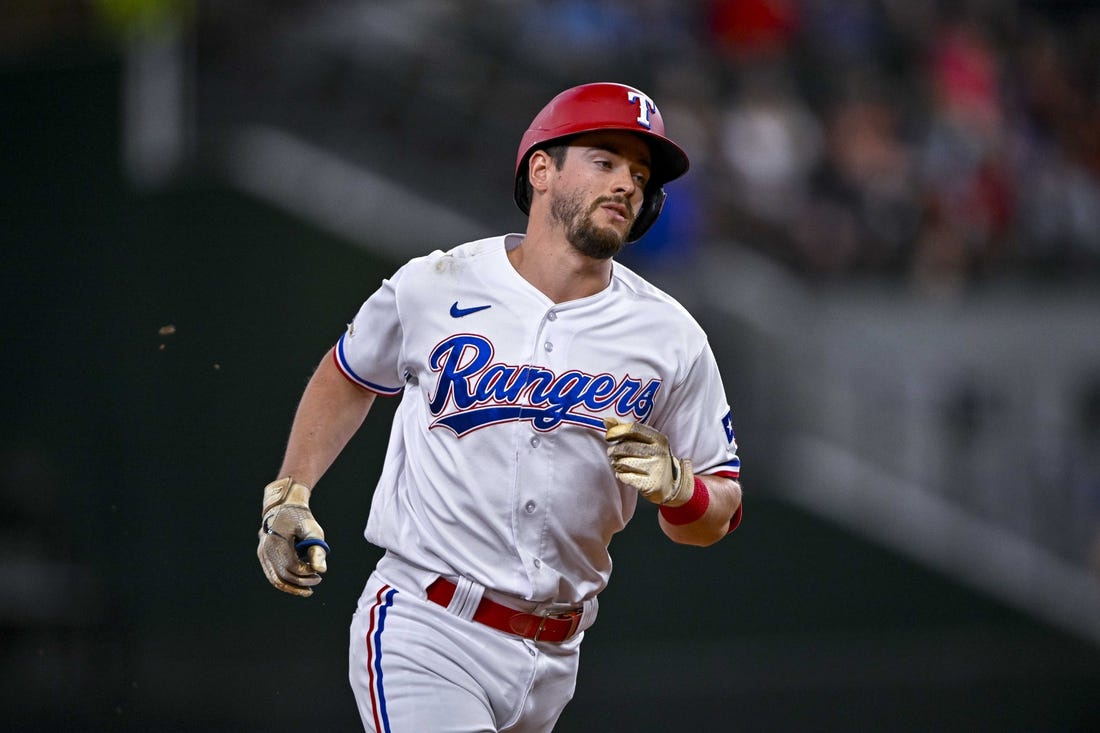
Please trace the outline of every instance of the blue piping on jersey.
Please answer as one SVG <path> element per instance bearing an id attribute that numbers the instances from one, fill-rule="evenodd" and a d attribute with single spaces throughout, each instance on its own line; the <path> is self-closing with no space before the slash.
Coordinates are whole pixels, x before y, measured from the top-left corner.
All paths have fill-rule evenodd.
<path id="1" fill-rule="evenodd" d="M 346 332 L 340 338 L 336 347 L 336 357 L 337 363 L 341 371 L 350 379 L 357 384 L 370 390 L 388 396 L 393 396 L 402 392 L 403 387 L 392 388 L 373 383 L 358 376 L 352 369 L 348 363 L 345 354 L 344 345 L 344 341 L 347 336 Z"/>

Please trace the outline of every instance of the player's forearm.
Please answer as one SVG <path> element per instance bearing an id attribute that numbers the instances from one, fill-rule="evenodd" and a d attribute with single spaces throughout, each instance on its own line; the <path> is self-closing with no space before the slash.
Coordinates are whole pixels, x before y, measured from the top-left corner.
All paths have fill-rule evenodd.
<path id="1" fill-rule="evenodd" d="M 682 544 L 705 546 L 716 543 L 729 533 L 730 523 L 741 504 L 741 490 L 739 482 L 721 476 L 705 475 L 696 477 L 706 485 L 709 496 L 709 502 L 705 512 L 697 519 L 687 524 L 675 524 L 667 520 L 663 515 L 659 515 L 659 523 L 665 534 L 673 541 Z"/>
<path id="2" fill-rule="evenodd" d="M 283 463 L 278 475 L 291 476 L 312 488 L 332 464 L 361 425 L 374 401 L 375 394 L 352 383 L 340 373 L 334 363 L 330 352 L 323 359 L 308 384 L 300 402 L 293 422 Z"/>

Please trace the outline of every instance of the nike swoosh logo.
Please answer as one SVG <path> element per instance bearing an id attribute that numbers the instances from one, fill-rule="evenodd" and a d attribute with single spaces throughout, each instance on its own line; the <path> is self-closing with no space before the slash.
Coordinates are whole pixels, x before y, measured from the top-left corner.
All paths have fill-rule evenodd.
<path id="1" fill-rule="evenodd" d="M 460 308 L 457 301 L 455 301 L 450 308 L 450 315 L 454 318 L 458 318 L 490 308 L 492 305 L 484 305 L 467 308 Z"/>

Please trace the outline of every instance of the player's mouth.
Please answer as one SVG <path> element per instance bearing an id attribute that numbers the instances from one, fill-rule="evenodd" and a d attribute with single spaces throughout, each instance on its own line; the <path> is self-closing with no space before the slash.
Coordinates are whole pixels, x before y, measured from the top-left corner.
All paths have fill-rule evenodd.
<path id="1" fill-rule="evenodd" d="M 609 214 L 614 221 L 623 222 L 629 222 L 633 219 L 633 215 L 630 205 L 613 200 L 605 199 L 597 202 L 598 207 L 602 209 Z"/>

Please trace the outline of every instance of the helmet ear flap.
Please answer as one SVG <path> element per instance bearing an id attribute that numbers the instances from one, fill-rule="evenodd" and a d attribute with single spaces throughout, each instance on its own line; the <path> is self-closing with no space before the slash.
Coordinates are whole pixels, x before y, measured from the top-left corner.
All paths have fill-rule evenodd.
<path id="1" fill-rule="evenodd" d="M 627 243 L 633 243 L 642 237 L 656 221 L 662 210 L 666 200 L 667 194 L 662 186 L 652 191 L 647 193 L 633 225 L 626 239 Z"/>

